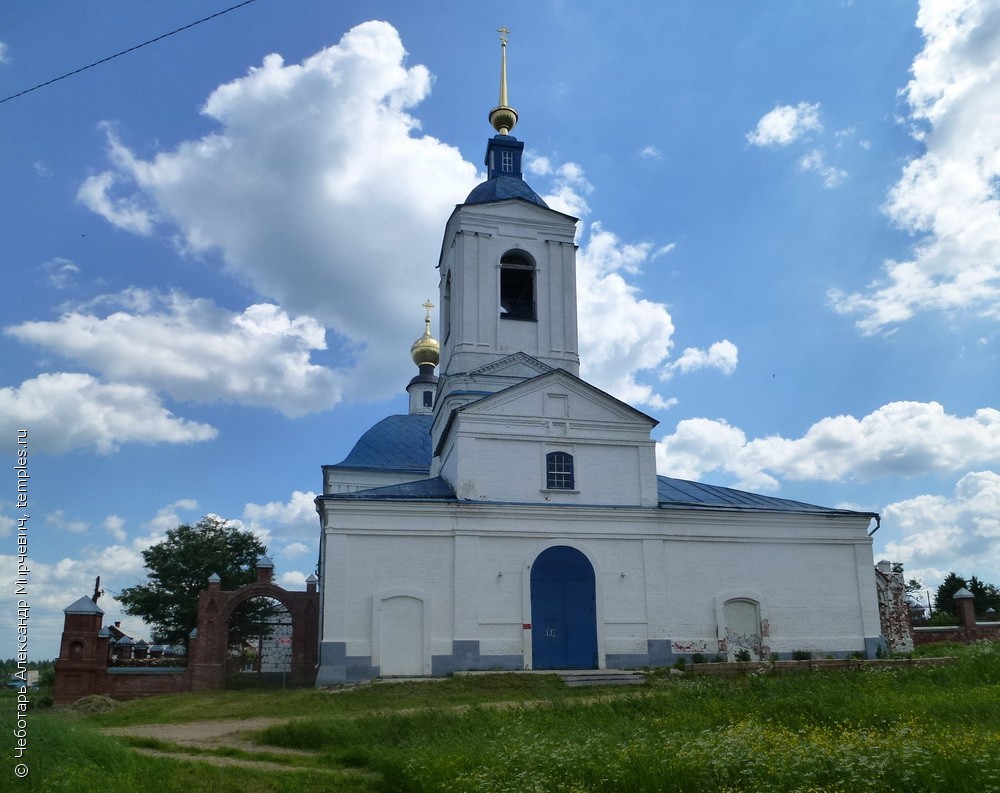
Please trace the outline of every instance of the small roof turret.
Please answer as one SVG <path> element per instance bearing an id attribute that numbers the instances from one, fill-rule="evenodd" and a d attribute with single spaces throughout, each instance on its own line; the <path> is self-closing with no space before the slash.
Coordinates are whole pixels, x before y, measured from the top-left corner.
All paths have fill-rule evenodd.
<path id="1" fill-rule="evenodd" d="M 105 613 L 90 597 L 82 596 L 72 604 L 64 609 L 64 614 L 97 614 L 102 615 Z"/>
<path id="2" fill-rule="evenodd" d="M 547 204 L 524 182 L 521 164 L 524 144 L 510 134 L 518 119 L 518 114 L 508 103 L 506 63 L 507 27 L 502 27 L 497 30 L 501 35 L 501 68 L 499 104 L 489 113 L 489 119 L 497 134 L 488 140 L 484 164 L 487 169 L 487 181 L 480 184 L 472 190 L 465 200 L 464 204 L 479 204 L 511 199 L 520 199 L 547 208 Z"/>

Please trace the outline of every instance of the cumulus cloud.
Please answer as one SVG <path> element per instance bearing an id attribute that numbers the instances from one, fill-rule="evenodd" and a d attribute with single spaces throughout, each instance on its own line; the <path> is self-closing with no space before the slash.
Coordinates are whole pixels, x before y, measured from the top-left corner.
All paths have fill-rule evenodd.
<path id="1" fill-rule="evenodd" d="M 367 22 L 349 31 L 340 41 L 297 64 L 285 64 L 279 55 L 269 55 L 246 75 L 214 90 L 202 109 L 217 130 L 145 160 L 130 150 L 111 127 L 107 130 L 112 168 L 87 180 L 80 199 L 111 222 L 139 234 L 157 224 L 175 230 L 184 249 L 196 253 L 218 251 L 227 267 L 293 316 L 308 316 L 335 330 L 346 354 L 365 350 L 345 384 L 351 396 L 369 399 L 397 392 L 409 378 L 412 365 L 405 351 L 420 331 L 420 302 L 437 291 L 436 265 L 442 228 L 451 210 L 475 186 L 477 169 L 454 148 L 419 132 L 419 121 L 407 111 L 429 94 L 431 77 L 424 66 L 406 66 L 403 46 L 396 31 L 384 22 Z"/>
<path id="2" fill-rule="evenodd" d="M 924 152 L 906 164 L 883 209 L 894 224 L 919 238 L 907 261 L 885 261 L 882 276 L 855 294 L 833 291 L 830 295 L 834 307 L 842 313 L 859 315 L 857 326 L 866 333 L 885 331 L 923 311 L 970 311 L 992 318 L 1000 317 L 1000 108 L 1000 93 L 995 89 L 1000 75 L 1000 6 L 990 0 L 970 0 L 962 4 L 922 2 L 916 21 L 925 38 L 924 46 L 912 65 L 913 78 L 904 91 L 914 137 L 924 145 Z"/>
<path id="3" fill-rule="evenodd" d="M 548 157 L 534 156 L 529 161 L 527 169 L 529 173 L 549 177 L 553 185 L 544 197 L 547 205 L 551 208 L 576 217 L 583 217 L 589 214 L 590 209 L 584 197 L 593 190 L 592 184 L 585 178 L 583 168 L 576 163 L 568 162 L 555 166 Z"/>
<path id="4" fill-rule="evenodd" d="M 666 367 L 664 376 L 671 376 L 676 370 L 685 373 L 701 369 L 710 368 L 717 369 L 727 376 L 735 371 L 738 360 L 738 347 L 727 339 L 711 345 L 707 351 L 696 348 L 686 348 L 678 358 Z"/>
<path id="5" fill-rule="evenodd" d="M 882 530 L 895 538 L 885 543 L 883 556 L 904 563 L 907 578 L 916 577 L 930 588 L 952 570 L 962 575 L 974 575 L 995 583 L 1000 579 L 1000 475 L 992 471 L 969 472 L 959 480 L 952 495 L 924 495 L 887 505 L 882 512 Z"/>
<path id="6" fill-rule="evenodd" d="M 164 391 L 176 399 L 209 402 L 220 400 L 276 409 L 292 417 L 334 406 L 343 388 L 340 374 L 310 362 L 310 351 L 326 349 L 325 330 L 311 317 L 292 318 L 273 304 L 256 304 L 237 314 L 219 308 L 207 299 L 193 299 L 175 291 L 165 296 L 137 289 L 98 300 L 103 305 L 125 305 L 133 310 L 117 310 L 101 316 L 86 308 L 69 311 L 56 321 L 27 322 L 4 331 L 22 341 L 35 343 L 98 371 L 103 377 Z"/>
<path id="7" fill-rule="evenodd" d="M 85 532 L 90 527 L 87 523 L 83 521 L 68 520 L 63 510 L 55 510 L 46 517 L 46 523 L 50 526 L 58 531 L 66 531 L 79 534 Z"/>
<path id="8" fill-rule="evenodd" d="M 152 234 L 157 217 L 145 204 L 142 198 L 135 195 L 113 196 L 112 191 L 117 187 L 127 187 L 128 183 L 126 179 L 117 173 L 107 171 L 87 177 L 78 190 L 77 199 L 89 209 L 103 216 L 115 226 L 142 236 L 147 236 Z"/>
<path id="9" fill-rule="evenodd" d="M 662 159 L 662 152 L 655 146 L 650 145 L 643 148 L 640 153 L 640 156 L 645 159 L 660 160 Z"/>
<path id="10" fill-rule="evenodd" d="M 774 491 L 779 486 L 778 477 L 796 480 L 838 481 L 845 480 L 865 481 L 887 476 L 912 477 L 934 472 L 951 472 L 1000 459 L 1000 411 L 988 407 L 967 418 L 946 414 L 940 403 L 895 402 L 884 406 L 860 419 L 849 416 L 826 417 L 815 424 L 799 439 L 787 439 L 775 436 L 748 440 L 742 431 L 721 420 L 698 418 L 679 422 L 673 434 L 664 437 L 657 445 L 658 470 L 662 474 L 697 480 L 710 472 L 724 472 L 739 478 L 739 487 Z"/>
<path id="11" fill-rule="evenodd" d="M 116 515 L 108 515 L 103 522 L 104 527 L 114 538 L 117 543 L 124 543 L 127 538 L 127 534 L 124 529 L 125 522 L 124 519 Z"/>
<path id="12" fill-rule="evenodd" d="M 0 437 L 15 439 L 17 429 L 28 429 L 33 448 L 38 451 L 60 453 L 81 448 L 91 448 L 102 454 L 114 452 L 124 443 L 186 443 L 213 439 L 218 431 L 209 425 L 177 418 L 165 408 L 151 390 L 142 386 L 122 384 L 106 384 L 87 374 L 59 372 L 43 374 L 16 387 L 0 388 Z"/>
<path id="13" fill-rule="evenodd" d="M 755 130 L 745 135 L 751 145 L 763 147 L 775 147 L 786 146 L 800 139 L 810 132 L 822 130 L 819 115 L 820 103 L 812 104 L 802 102 L 797 105 L 779 105 L 761 118 Z"/>
<path id="14" fill-rule="evenodd" d="M 319 525 L 315 504 L 316 493 L 309 491 L 294 491 L 287 502 L 275 501 L 264 504 L 247 503 L 244 508 L 241 524 L 246 529 L 253 531 L 265 541 L 269 542 L 273 539 L 279 538 L 286 542 L 281 553 L 288 557 L 294 557 L 311 554 L 315 557 L 318 547 Z"/>
<path id="15" fill-rule="evenodd" d="M 623 274 L 635 274 L 650 257 L 652 247 L 649 243 L 627 244 L 595 222 L 589 228 L 577 259 L 579 330 L 582 377 L 628 403 L 668 408 L 672 403 L 656 393 L 652 386 L 639 382 L 637 378 L 642 371 L 657 372 L 672 350 L 673 322 L 666 306 L 639 297 L 637 288 L 627 282 Z"/>
<path id="16" fill-rule="evenodd" d="M 845 170 L 829 165 L 826 161 L 825 153 L 820 149 L 814 149 L 800 158 L 799 163 L 800 170 L 804 172 L 815 172 L 823 178 L 824 187 L 831 189 L 841 185 L 848 175 Z"/>

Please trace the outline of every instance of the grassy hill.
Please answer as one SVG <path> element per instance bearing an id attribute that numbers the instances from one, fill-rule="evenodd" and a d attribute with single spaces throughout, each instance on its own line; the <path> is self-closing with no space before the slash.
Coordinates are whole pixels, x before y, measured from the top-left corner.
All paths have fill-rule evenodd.
<path id="1" fill-rule="evenodd" d="M 955 654 L 959 662 L 949 666 L 829 672 L 717 679 L 652 672 L 646 685 L 620 688 L 566 688 L 557 677 L 537 675 L 464 676 L 429 682 L 380 683 L 335 693 L 320 691 L 233 691 L 151 698 L 125 703 L 105 713 L 36 709 L 28 712 L 29 774 L 14 790 L 131 791 L 434 791 L 950 791 L 1000 791 L 1000 642 L 921 649 L 923 654 Z M 6 747 L 4 775 L 11 780 L 11 750 Z M 12 698 L 2 700 L 10 723 L 14 721 Z"/>

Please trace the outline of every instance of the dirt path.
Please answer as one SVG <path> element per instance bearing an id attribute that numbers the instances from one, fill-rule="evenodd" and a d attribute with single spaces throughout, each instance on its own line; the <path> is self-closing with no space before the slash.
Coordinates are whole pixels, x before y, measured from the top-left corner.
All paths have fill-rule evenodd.
<path id="1" fill-rule="evenodd" d="M 321 773 L 345 774 L 362 773 L 351 770 L 327 769 L 294 763 L 295 758 L 314 756 L 309 752 L 279 747 L 262 747 L 243 738 L 246 733 L 260 730 L 289 720 L 278 718 L 254 718 L 247 719 L 211 720 L 183 723 L 138 725 L 103 729 L 104 734 L 111 736 L 153 739 L 176 746 L 177 750 L 142 747 L 132 747 L 135 752 L 148 756 L 203 763 L 218 766 L 232 766 L 258 770 L 283 771 L 315 771 Z M 236 749 L 251 753 L 265 752 L 269 755 L 288 756 L 288 763 L 265 760 L 253 760 L 208 753 L 218 749 Z"/>

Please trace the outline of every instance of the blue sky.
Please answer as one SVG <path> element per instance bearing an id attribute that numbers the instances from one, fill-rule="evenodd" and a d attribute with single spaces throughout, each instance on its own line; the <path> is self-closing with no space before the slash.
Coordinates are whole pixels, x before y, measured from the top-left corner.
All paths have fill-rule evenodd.
<path id="1" fill-rule="evenodd" d="M 322 464 L 339 462 L 363 430 L 385 415 L 405 411 L 410 343 L 422 333 L 423 300 L 437 297 L 436 264 L 445 218 L 477 182 L 497 91 L 500 24 L 509 27 L 509 88 L 528 153 L 526 179 L 553 206 L 578 216 L 582 375 L 655 417 L 659 473 L 882 514 L 873 549 L 932 587 L 950 570 L 1000 583 L 1000 421 L 998 361 L 1000 302 L 1000 5 L 996 0 L 919 2 L 649 3 L 543 2 L 505 8 L 469 3 L 260 1 L 55 84 L 0 104 L 4 294 L 0 357 L 0 445 L 11 462 L 0 498 L 0 577 L 12 582 L 16 560 L 15 447 L 18 429 L 28 429 L 31 656 L 55 656 L 63 607 L 90 591 L 98 574 L 109 593 L 143 580 L 141 551 L 173 526 L 209 513 L 240 521 L 266 539 L 282 583 L 298 588 L 315 566 L 319 524 L 312 505 Z M 194 1 L 152 5 L 110 1 L 96 5 L 52 2 L 0 10 L 0 94 L 15 93 L 223 9 Z M 0 657 L 14 655 L 13 594 L 8 586 L 0 626 Z M 123 619 L 107 595 L 108 619 Z"/>

